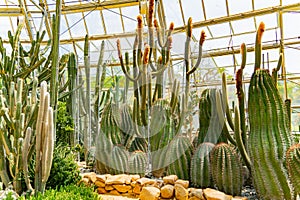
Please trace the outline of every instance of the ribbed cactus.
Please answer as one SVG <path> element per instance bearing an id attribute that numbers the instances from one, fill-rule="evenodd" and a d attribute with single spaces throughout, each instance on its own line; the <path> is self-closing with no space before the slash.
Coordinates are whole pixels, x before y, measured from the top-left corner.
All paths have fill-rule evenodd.
<path id="1" fill-rule="evenodd" d="M 100 130 L 100 132 L 97 137 L 96 140 L 96 150 L 95 154 L 96 164 L 96 168 L 98 173 L 103 174 L 110 173 L 109 170 L 110 169 L 109 165 L 109 161 L 111 157 L 112 147 L 113 149 L 113 144 L 109 138 L 107 137 L 105 133 Z"/>
<path id="2" fill-rule="evenodd" d="M 158 100 L 152 107 L 151 116 L 152 118 L 150 126 L 150 145 L 152 157 L 153 157 L 152 162 L 152 166 L 155 172 L 155 176 L 160 177 L 163 173 L 165 167 L 169 164 L 166 159 L 168 146 L 175 136 L 176 135 L 175 128 L 176 130 L 176 125 L 174 120 L 171 116 L 171 109 L 167 102 L 163 100 Z M 164 159 L 161 158 L 165 157 Z"/>
<path id="3" fill-rule="evenodd" d="M 167 156 L 166 158 L 168 162 L 169 166 L 168 164 L 167 174 L 172 175 L 172 174 L 176 174 L 180 179 L 188 180 L 190 176 L 190 166 L 192 154 L 192 145 L 188 137 L 178 136 L 172 140 L 168 146 Z"/>
<path id="4" fill-rule="evenodd" d="M 214 186 L 211 174 L 210 163 L 210 156 L 209 156 L 211 151 L 215 145 L 211 143 L 201 143 L 194 152 L 191 162 L 190 177 L 191 185 L 195 187 L 203 188 L 212 187 Z"/>
<path id="5" fill-rule="evenodd" d="M 133 152 L 137 150 L 142 150 L 140 151 L 146 152 L 148 147 L 148 143 L 146 139 L 143 137 L 135 137 L 135 139 L 133 140 L 129 149 L 130 152 Z"/>
<path id="6" fill-rule="evenodd" d="M 296 195 L 300 195 L 300 143 L 294 145 L 289 148 L 286 154 L 286 159 L 288 171 L 293 185 L 294 187 L 295 193 Z"/>
<path id="7" fill-rule="evenodd" d="M 123 136 L 122 143 L 126 148 L 130 148 L 130 147 L 136 136 L 135 132 L 134 131 L 134 126 L 133 122 L 132 115 L 131 116 L 132 111 L 131 107 L 127 104 L 122 104 L 120 108 L 120 127 L 119 127 L 123 133 Z"/>
<path id="8" fill-rule="evenodd" d="M 104 133 L 109 140 L 114 144 L 121 144 L 122 142 L 122 133 L 120 129 L 120 119 L 114 116 L 117 116 L 117 114 L 112 112 L 119 112 L 117 109 L 115 104 L 110 101 L 111 102 L 107 103 L 104 109 L 102 114 L 102 118 L 100 124 L 100 131 Z"/>
<path id="9" fill-rule="evenodd" d="M 110 173 L 113 174 L 118 174 L 127 173 L 129 168 L 128 169 L 128 164 L 129 154 L 127 150 L 122 146 L 117 145 L 119 146 L 114 146 L 111 152 L 110 157 L 108 161 L 110 169 Z"/>
<path id="10" fill-rule="evenodd" d="M 131 153 L 129 159 L 129 173 L 132 174 L 139 174 L 142 178 L 145 174 L 147 162 L 147 158 L 146 155 L 143 151 L 139 151 L 139 150 Z"/>
<path id="11" fill-rule="evenodd" d="M 241 193 L 243 183 L 242 178 L 242 166 L 237 151 L 233 147 L 228 144 L 224 143 L 218 143 L 212 150 L 210 155 L 211 169 L 213 180 L 216 186 L 219 190 L 232 195 L 240 195 Z"/>
<path id="12" fill-rule="evenodd" d="M 261 38 L 264 31 L 264 24 L 261 23 L 257 32 L 255 58 L 255 70 L 251 78 L 249 89 L 248 102 L 250 129 L 248 144 L 249 155 L 253 165 L 251 169 L 254 180 L 254 184 L 260 197 L 266 199 L 294 199 L 294 195 L 292 186 L 288 178 L 287 170 L 285 164 L 286 152 L 292 143 L 291 134 L 289 130 L 288 117 L 286 109 L 274 82 L 274 81 L 267 70 L 260 69 L 261 51 Z"/>
<path id="13" fill-rule="evenodd" d="M 219 90 L 215 88 L 208 88 L 210 89 L 206 89 L 202 92 L 201 97 L 199 101 L 199 124 L 198 141 L 198 145 L 202 144 L 204 142 L 218 143 L 221 142 L 227 142 L 227 139 L 225 131 L 228 132 L 228 130 L 224 128 L 224 120 L 225 112 L 221 100 L 221 95 Z"/>

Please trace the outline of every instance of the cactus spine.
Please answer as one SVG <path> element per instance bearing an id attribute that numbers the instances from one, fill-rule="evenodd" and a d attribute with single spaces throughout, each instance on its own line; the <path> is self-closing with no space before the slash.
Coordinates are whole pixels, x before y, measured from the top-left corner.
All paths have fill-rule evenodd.
<path id="1" fill-rule="evenodd" d="M 210 165 L 210 158 L 209 156 L 211 151 L 215 145 L 212 143 L 203 143 L 199 145 L 195 151 L 191 161 L 190 178 L 191 184 L 195 187 L 205 188 L 214 186 L 211 174 Z"/>
<path id="2" fill-rule="evenodd" d="M 253 164 L 251 169 L 254 180 L 254 183 L 260 196 L 265 199 L 294 199 L 293 189 L 288 179 L 288 175 L 285 165 L 285 153 L 292 143 L 288 123 L 288 116 L 284 105 L 274 82 L 268 71 L 260 69 L 261 51 L 261 37 L 264 30 L 264 24 L 261 22 L 257 33 L 255 59 L 255 70 L 251 78 L 249 89 L 249 95 L 248 104 L 250 128 L 248 147 L 250 158 Z"/>
<path id="3" fill-rule="evenodd" d="M 242 182 L 242 166 L 237 153 L 235 149 L 231 146 L 225 143 L 218 143 L 212 150 L 210 155 L 211 167 L 211 171 L 214 182 L 219 190 L 232 195 L 240 195 L 243 183 Z"/>
<path id="4" fill-rule="evenodd" d="M 291 146 L 287 152 L 286 155 L 286 159 L 288 171 L 293 185 L 294 186 L 295 194 L 298 195 L 300 194 L 300 176 L 299 178 L 300 170 L 300 144 L 296 144 L 292 146 Z"/>

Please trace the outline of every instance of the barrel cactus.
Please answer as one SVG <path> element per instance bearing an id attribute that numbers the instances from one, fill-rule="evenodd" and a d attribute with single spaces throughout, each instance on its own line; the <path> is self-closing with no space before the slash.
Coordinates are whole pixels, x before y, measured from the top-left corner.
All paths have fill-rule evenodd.
<path id="1" fill-rule="evenodd" d="M 210 168 L 210 160 L 209 156 L 211 151 L 215 145 L 211 143 L 201 143 L 195 151 L 191 161 L 190 177 L 191 185 L 195 187 L 203 188 L 212 187 L 214 186 L 212 179 Z"/>
<path id="2" fill-rule="evenodd" d="M 243 182 L 242 169 L 242 165 L 238 154 L 235 148 L 234 148 L 228 144 L 224 143 L 218 143 L 212 150 L 210 155 L 211 169 L 213 180 L 216 186 L 219 190 L 232 195 L 240 195 L 241 193 Z"/>

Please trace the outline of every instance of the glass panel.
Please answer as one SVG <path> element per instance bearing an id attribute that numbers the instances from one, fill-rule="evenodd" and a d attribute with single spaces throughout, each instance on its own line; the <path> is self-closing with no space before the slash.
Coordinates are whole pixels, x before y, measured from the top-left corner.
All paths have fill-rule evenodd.
<path id="1" fill-rule="evenodd" d="M 211 30 L 213 38 L 214 37 L 216 37 L 226 35 L 230 35 L 231 33 L 229 23 L 224 23 L 222 24 L 210 25 L 209 28 Z"/>
<path id="2" fill-rule="evenodd" d="M 295 73 L 299 75 L 300 75 L 299 72 L 300 54 L 300 50 L 299 45 L 290 45 L 285 48 L 285 64 L 287 73 Z"/>
<path id="3" fill-rule="evenodd" d="M 237 0 L 230 0 L 229 2 L 228 0 L 229 11 L 230 15 L 240 13 L 247 12 L 252 10 L 252 4 L 250 0 L 243 0 L 245 1 Z"/>
<path id="4" fill-rule="evenodd" d="M 299 36 L 300 28 L 299 26 L 295 26 L 295 22 L 299 22 L 300 20 L 300 13 L 298 12 L 291 12 L 289 13 L 284 13 L 283 16 L 283 22 L 284 34 L 285 38 L 290 38 L 297 37 Z"/>
<path id="5" fill-rule="evenodd" d="M 172 1 L 172 3 L 170 3 L 170 0 L 163 0 L 164 9 L 165 9 L 166 20 L 167 26 L 172 22 L 174 22 L 175 27 L 179 26 L 183 26 L 183 20 L 181 16 L 180 6 L 178 1 Z"/>
<path id="6" fill-rule="evenodd" d="M 220 50 L 222 48 L 226 50 L 230 43 L 230 38 L 222 38 L 220 39 L 216 39 L 206 40 L 203 47 L 204 47 L 204 49 L 210 50 L 214 49 L 212 50 Z"/>
<path id="7" fill-rule="evenodd" d="M 189 17 L 193 17 L 192 18 L 194 22 L 199 21 L 203 21 L 204 19 L 203 11 L 201 1 L 199 0 L 182 0 L 182 4 L 183 10 L 185 17 L 186 23 Z M 179 16 L 179 13 L 178 14 Z"/>
<path id="8" fill-rule="evenodd" d="M 121 19 L 120 16 L 119 9 L 107 9 L 103 10 L 104 21 L 105 21 L 107 32 L 108 34 L 117 33 L 121 33 L 122 31 Z"/>
<path id="9" fill-rule="evenodd" d="M 270 7 L 277 6 L 279 5 L 279 0 L 266 0 L 262 1 L 254 1 L 254 9 L 258 9 Z"/>
<path id="10" fill-rule="evenodd" d="M 62 15 L 61 19 L 60 30 L 60 39 L 71 39 L 69 38 L 73 37 L 73 35 L 70 36 L 68 28 L 66 18 L 68 21 L 69 22 L 68 18 L 65 17 L 65 15 Z M 72 32 L 70 33 L 72 34 Z"/>
<path id="11" fill-rule="evenodd" d="M 96 11 L 89 12 L 85 12 L 85 19 L 87 24 L 88 30 L 89 35 L 97 35 L 104 34 L 103 25 L 102 27 L 102 22 L 99 11 L 95 10 Z"/>
<path id="12" fill-rule="evenodd" d="M 0 35 L 4 40 L 4 38 L 8 39 L 8 32 L 9 30 L 12 31 L 12 28 L 8 17 L 0 17 L 1 23 L 1 27 L 4 27 L 0 29 Z"/>
<path id="13" fill-rule="evenodd" d="M 73 37 L 83 37 L 87 34 L 85 28 L 83 21 L 83 18 L 82 13 L 77 13 L 73 14 L 68 14 L 67 17 L 69 25 L 69 27 Z"/>
<path id="14" fill-rule="evenodd" d="M 220 17 L 227 16 L 226 5 L 226 4 L 225 0 L 208 0 L 204 2 L 206 13 L 207 20 L 208 19 L 216 18 Z"/>
<path id="15" fill-rule="evenodd" d="M 266 29 L 271 28 L 278 27 L 278 18 L 276 13 L 272 13 L 274 14 L 271 14 L 259 16 L 256 17 L 256 20 L 258 24 L 257 24 L 258 26 L 260 22 L 264 22 L 265 24 Z"/>
<path id="16" fill-rule="evenodd" d="M 137 23 L 136 18 L 139 14 L 139 10 L 138 6 L 132 6 L 130 7 L 126 7 L 122 8 L 122 13 L 124 24 L 125 32 L 131 32 L 135 31 L 136 27 L 137 27 Z"/>
<path id="17" fill-rule="evenodd" d="M 234 30 L 234 33 L 237 34 L 247 32 L 256 31 L 255 29 L 254 22 L 253 18 L 247 18 L 249 19 L 244 19 L 235 21 L 231 21 L 232 26 Z"/>

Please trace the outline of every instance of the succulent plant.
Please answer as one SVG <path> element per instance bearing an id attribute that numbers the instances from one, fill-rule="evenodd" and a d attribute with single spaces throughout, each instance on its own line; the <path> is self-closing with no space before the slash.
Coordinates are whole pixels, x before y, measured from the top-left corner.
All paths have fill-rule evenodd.
<path id="1" fill-rule="evenodd" d="M 213 180 L 216 186 L 219 190 L 224 192 L 227 194 L 236 195 L 240 195 L 241 193 L 243 182 L 242 177 L 243 179 L 242 172 L 242 165 L 239 156 L 237 152 L 233 147 L 228 144 L 224 143 L 218 143 L 212 150 L 210 155 L 211 169 Z"/>
<path id="2" fill-rule="evenodd" d="M 204 188 L 210 187 L 212 188 L 214 186 L 211 174 L 210 163 L 210 153 L 213 148 L 215 145 L 212 143 L 201 143 L 195 150 L 191 161 L 190 176 L 191 185 L 195 187 Z"/>
<path id="3" fill-rule="evenodd" d="M 300 194 L 300 175 L 299 177 L 300 171 L 300 143 L 294 145 L 289 148 L 286 154 L 286 159 L 288 171 L 293 185 L 294 186 L 295 194 L 298 195 Z"/>
<path id="4" fill-rule="evenodd" d="M 145 174 L 147 165 L 147 159 L 146 154 L 142 151 L 138 150 L 131 153 L 129 159 L 129 173 L 132 174 L 139 174 L 142 178 Z"/>
<path id="5" fill-rule="evenodd" d="M 192 153 L 192 145 L 189 139 L 189 138 L 182 136 L 177 136 L 172 140 L 168 146 L 167 157 L 166 157 L 169 163 L 167 171 L 168 176 L 169 175 L 176 174 L 180 179 L 189 180 L 190 174 L 190 169 Z"/>
<path id="6" fill-rule="evenodd" d="M 255 52 L 255 70 L 251 78 L 249 89 L 248 104 L 250 128 L 248 144 L 248 149 L 252 165 L 251 170 L 254 180 L 254 184 L 260 197 L 266 199 L 294 199 L 293 188 L 288 178 L 288 173 L 285 164 L 286 152 L 292 143 L 292 137 L 289 128 L 289 121 L 287 111 L 274 82 L 268 71 L 260 68 L 261 52 L 261 37 L 264 30 L 264 24 L 261 23 L 257 32 Z"/>

